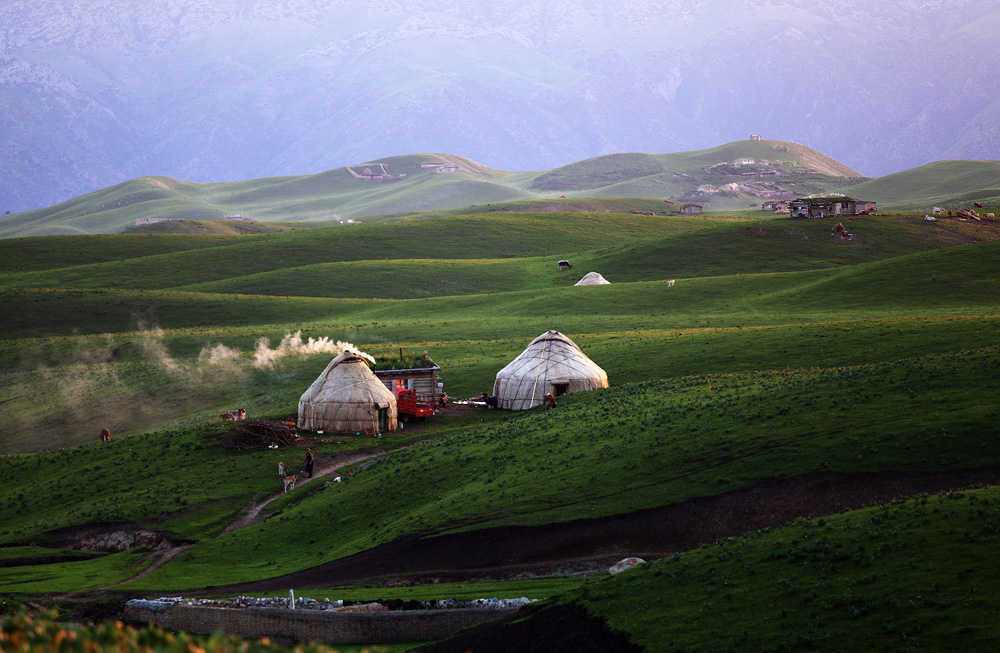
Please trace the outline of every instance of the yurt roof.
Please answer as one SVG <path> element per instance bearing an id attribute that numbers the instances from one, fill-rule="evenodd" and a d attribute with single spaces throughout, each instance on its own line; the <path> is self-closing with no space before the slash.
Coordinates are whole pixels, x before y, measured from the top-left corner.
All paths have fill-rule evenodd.
<path id="1" fill-rule="evenodd" d="M 574 285 L 578 286 L 611 284 L 600 273 L 591 271 L 587 274 Z"/>
<path id="2" fill-rule="evenodd" d="M 299 400 L 314 403 L 332 402 L 386 405 L 395 404 L 393 395 L 369 368 L 366 361 L 352 352 L 346 351 L 333 359 Z"/>
<path id="3" fill-rule="evenodd" d="M 572 340 L 558 331 L 551 330 L 533 339 L 523 352 L 500 371 L 497 376 L 531 377 L 541 375 L 550 380 L 586 377 L 607 377 L 603 369 L 586 356 Z"/>

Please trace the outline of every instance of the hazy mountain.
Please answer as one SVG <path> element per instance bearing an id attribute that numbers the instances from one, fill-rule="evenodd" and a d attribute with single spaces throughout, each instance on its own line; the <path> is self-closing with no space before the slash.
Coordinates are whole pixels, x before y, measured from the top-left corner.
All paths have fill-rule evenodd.
<path id="1" fill-rule="evenodd" d="M 391 155 L 425 151 L 452 152 L 500 169 L 546 169 L 602 154 L 631 151 L 670 152 L 702 148 L 756 134 L 810 144 L 868 175 L 884 174 L 941 158 L 996 158 L 1000 136 L 1000 41 L 1000 0 L 621 0 L 617 2 L 473 0 L 350 2 L 343 0 L 118 0 L 16 0 L 0 4 L 0 212 L 44 206 L 137 176 L 159 174 L 195 181 L 220 181 L 314 172 Z"/>

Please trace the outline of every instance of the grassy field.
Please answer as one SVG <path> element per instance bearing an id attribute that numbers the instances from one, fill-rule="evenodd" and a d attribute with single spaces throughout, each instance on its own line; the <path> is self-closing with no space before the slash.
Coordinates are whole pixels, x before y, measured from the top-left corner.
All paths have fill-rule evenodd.
<path id="1" fill-rule="evenodd" d="M 0 560 L 31 558 L 42 544 L 62 552 L 57 530 L 93 523 L 141 523 L 191 547 L 121 591 L 172 592 L 251 581 L 296 572 L 410 536 L 435 537 L 490 528 L 549 525 L 635 513 L 789 478 L 874 473 L 921 473 L 1000 467 L 999 408 L 985 399 L 1000 382 L 1000 232 L 995 223 L 923 222 L 921 212 L 862 217 L 845 223 L 856 239 L 843 242 L 829 232 L 834 221 L 586 212 L 488 211 L 412 220 L 246 234 L 185 235 L 135 234 L 0 240 L 0 512 Z M 275 463 L 302 455 L 288 450 L 231 451 L 220 444 L 233 426 L 219 422 L 218 413 L 241 405 L 254 417 L 283 418 L 334 353 L 314 347 L 349 340 L 387 367 L 402 347 L 410 357 L 427 352 L 441 367 L 446 390 L 453 398 L 489 391 L 497 371 L 548 328 L 564 332 L 609 373 L 611 389 L 562 397 L 557 411 L 482 412 L 370 438 L 351 434 L 312 443 L 319 460 L 347 452 L 388 454 L 327 490 L 314 480 L 268 505 L 262 522 L 219 536 L 248 503 L 281 491 Z M 710 603 L 727 604 L 724 647 L 782 647 L 794 631 L 816 646 L 848 627 L 832 617 L 854 606 L 829 574 L 791 579 L 826 603 L 822 610 L 797 603 L 807 591 L 785 591 L 764 629 L 745 626 L 740 600 L 705 595 L 703 570 L 683 577 L 668 560 L 605 584 L 558 577 L 443 590 L 563 597 L 653 651 L 665 640 L 682 649 L 720 625 L 708 617 Z M 131 578 L 151 561 L 133 550 L 41 565 L 0 566 L 0 593 L 88 592 Z M 740 541 L 759 568 L 801 563 L 776 542 L 803 538 L 777 530 Z M 870 618 L 900 624 L 885 639 L 907 632 L 937 643 L 939 628 L 914 629 L 909 618 L 868 597 Z M 635 617 L 587 601 L 611 591 L 654 608 Z M 899 526 L 890 544 L 912 559 L 916 528 Z M 773 591 L 732 571 L 734 597 Z M 721 545 L 681 556 L 693 570 L 705 566 Z M 856 547 L 857 532 L 831 524 L 829 540 Z M 650 603 L 649 591 L 693 597 L 683 605 Z M 613 284 L 577 288 L 574 281 L 594 269 Z M 378 588 L 328 588 L 353 596 L 393 598 Z M 700 609 L 690 636 L 667 626 Z M 436 589 L 418 584 L 392 596 L 429 598 Z M 975 544 L 990 545 L 991 513 L 986 512 Z M 965 586 L 954 582 L 939 596 L 954 605 Z M 890 564 L 922 593 L 917 574 Z M 96 442 L 102 427 L 113 430 L 114 443 Z M 556 269 L 562 257 L 574 262 L 571 272 Z"/>
<path id="2" fill-rule="evenodd" d="M 817 519 L 800 520 L 781 528 L 762 530 L 655 562 L 606 579 L 594 579 L 552 601 L 530 608 L 504 624 L 459 636 L 438 650 L 503 650 L 496 642 L 525 651 L 559 647 L 579 624 L 565 621 L 578 607 L 645 651 L 923 650 L 986 650 L 1000 637 L 1000 575 L 991 553 L 1000 539 L 1000 491 L 995 487 L 894 502 Z"/>

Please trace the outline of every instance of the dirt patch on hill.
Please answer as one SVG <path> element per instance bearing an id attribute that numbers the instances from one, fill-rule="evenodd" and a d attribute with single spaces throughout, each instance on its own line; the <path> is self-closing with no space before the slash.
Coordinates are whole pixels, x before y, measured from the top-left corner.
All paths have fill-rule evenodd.
<path id="1" fill-rule="evenodd" d="M 109 522 L 70 527 L 49 532 L 44 536 L 45 546 L 64 549 L 110 553 L 114 553 L 136 548 L 142 548 L 150 550 L 160 550 L 184 544 L 184 542 L 174 541 L 163 532 L 148 529 L 136 523 L 128 522 Z"/>
<path id="2" fill-rule="evenodd" d="M 780 526 L 801 517 L 819 517 L 898 497 L 940 492 L 970 485 L 1000 483 L 1000 468 L 993 468 L 923 473 L 903 472 L 810 476 L 773 480 L 720 495 L 692 499 L 674 505 L 617 516 L 530 527 L 503 527 L 432 537 L 409 537 L 297 573 L 256 582 L 214 589 L 220 592 L 249 593 L 372 582 L 398 584 L 403 576 L 424 581 L 481 578 L 513 578 L 560 573 L 586 573 L 605 569 L 608 561 L 632 555 L 653 559 L 692 549 L 721 538 L 737 536 L 766 527 Z"/>

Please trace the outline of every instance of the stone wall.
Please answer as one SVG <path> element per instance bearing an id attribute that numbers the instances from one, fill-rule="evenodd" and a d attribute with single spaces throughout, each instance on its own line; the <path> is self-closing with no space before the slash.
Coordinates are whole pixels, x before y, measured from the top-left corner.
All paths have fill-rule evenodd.
<path id="1" fill-rule="evenodd" d="M 315 641 L 331 644 L 357 644 L 433 640 L 445 638 L 465 628 L 498 618 L 512 611 L 508 609 L 448 609 L 351 613 L 273 608 L 245 608 L 239 609 L 160 604 L 154 600 L 127 604 L 123 615 L 130 621 L 154 623 L 169 630 L 208 634 L 220 629 L 228 635 L 250 638 L 283 638 L 298 641 Z"/>

